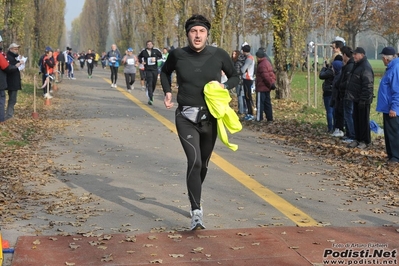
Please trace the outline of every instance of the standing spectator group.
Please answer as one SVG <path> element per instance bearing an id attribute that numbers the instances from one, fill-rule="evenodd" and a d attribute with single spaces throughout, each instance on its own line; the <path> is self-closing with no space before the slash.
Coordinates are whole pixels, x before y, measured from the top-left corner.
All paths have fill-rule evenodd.
<path id="1" fill-rule="evenodd" d="M 319 78 L 324 80 L 323 85 L 323 96 L 327 120 L 327 130 L 334 137 L 341 137 L 343 142 L 347 143 L 349 148 L 356 148 L 365 149 L 371 144 L 370 119 L 370 107 L 373 99 L 374 77 L 373 69 L 367 59 L 365 50 L 360 46 L 355 49 L 345 46 L 344 38 L 336 37 L 331 46 L 333 50 L 333 55 L 329 65 L 327 65 L 321 70 Z"/>

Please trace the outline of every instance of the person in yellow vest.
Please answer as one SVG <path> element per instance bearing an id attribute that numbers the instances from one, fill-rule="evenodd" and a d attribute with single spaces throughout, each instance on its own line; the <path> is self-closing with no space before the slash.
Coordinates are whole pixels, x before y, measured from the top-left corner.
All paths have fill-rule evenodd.
<path id="1" fill-rule="evenodd" d="M 100 60 L 100 55 L 96 52 L 94 50 L 92 51 L 95 55 L 94 60 L 94 67 L 96 67 L 97 69 L 98 65 L 98 61 Z"/>

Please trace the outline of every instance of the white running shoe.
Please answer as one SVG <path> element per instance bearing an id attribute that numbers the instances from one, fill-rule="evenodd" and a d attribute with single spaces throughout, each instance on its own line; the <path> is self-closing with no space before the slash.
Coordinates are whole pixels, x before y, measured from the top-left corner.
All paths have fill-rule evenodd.
<path id="1" fill-rule="evenodd" d="M 191 223 L 191 230 L 196 230 L 205 229 L 205 227 L 203 223 L 203 212 L 199 209 L 197 209 L 192 212 L 193 213 Z"/>
<path id="2" fill-rule="evenodd" d="M 193 212 L 190 208 L 190 217 L 194 216 L 193 215 Z M 200 209 L 202 213 L 203 211 L 203 207 L 201 205 Z"/>
<path id="3" fill-rule="evenodd" d="M 114 84 L 112 82 L 111 87 L 112 88 L 114 88 Z"/>

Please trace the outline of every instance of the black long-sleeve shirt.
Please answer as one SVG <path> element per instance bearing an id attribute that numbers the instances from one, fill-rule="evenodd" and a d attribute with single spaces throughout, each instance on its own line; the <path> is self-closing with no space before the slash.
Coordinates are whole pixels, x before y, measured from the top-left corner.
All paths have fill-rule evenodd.
<path id="1" fill-rule="evenodd" d="M 145 65 L 145 70 L 154 70 L 154 71 L 158 70 L 158 60 L 162 59 L 162 54 L 159 49 L 155 48 L 151 48 L 153 49 L 144 49 L 140 52 L 138 56 L 137 56 L 140 63 L 144 63 L 145 61 L 144 67 Z M 154 62 L 149 58 L 155 58 L 155 60 Z"/>
<path id="2" fill-rule="evenodd" d="M 225 73 L 228 78 L 228 81 L 224 83 L 230 88 L 234 88 L 239 82 L 239 76 L 230 57 L 227 52 L 220 48 L 211 46 L 206 46 L 201 52 L 197 52 L 188 47 L 174 49 L 174 50 L 170 52 L 166 61 L 162 68 L 161 75 L 161 82 L 164 93 L 171 92 L 171 87 L 169 83 L 168 78 L 174 70 L 176 71 L 178 87 L 177 101 L 179 105 L 188 106 L 206 106 L 204 95 L 204 87 L 208 82 L 216 80 L 220 82 L 221 78 L 221 70 Z"/>

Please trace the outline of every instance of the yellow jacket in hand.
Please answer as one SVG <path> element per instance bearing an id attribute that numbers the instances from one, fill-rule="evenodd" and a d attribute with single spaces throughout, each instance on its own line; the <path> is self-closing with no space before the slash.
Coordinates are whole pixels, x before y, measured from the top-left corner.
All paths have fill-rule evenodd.
<path id="1" fill-rule="evenodd" d="M 242 126 L 237 115 L 233 109 L 229 105 L 231 98 L 229 94 L 229 91 L 225 89 L 216 82 L 210 82 L 205 85 L 204 89 L 205 99 L 207 106 L 210 112 L 217 120 L 217 124 L 218 136 L 221 141 L 228 147 L 235 152 L 238 148 L 238 145 L 229 143 L 228 136 L 225 128 L 232 134 L 239 132 L 242 128 Z"/>

